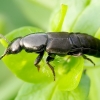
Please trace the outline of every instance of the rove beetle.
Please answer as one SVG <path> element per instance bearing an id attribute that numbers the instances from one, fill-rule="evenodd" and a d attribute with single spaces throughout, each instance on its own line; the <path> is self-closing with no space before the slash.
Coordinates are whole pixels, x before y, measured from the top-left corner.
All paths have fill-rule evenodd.
<path id="1" fill-rule="evenodd" d="M 54 78 L 55 81 L 55 73 L 54 68 L 50 64 L 49 62 L 54 60 L 55 56 L 58 55 L 58 56 L 65 55 L 82 56 L 83 58 L 88 60 L 94 64 L 95 65 L 93 61 L 85 56 L 84 54 L 91 55 L 91 56 L 100 57 L 100 40 L 92 36 L 88 35 L 84 33 L 80 34 L 79 32 L 77 33 L 75 33 L 71 32 L 70 34 L 67 32 L 46 32 L 48 33 L 40 32 L 42 33 L 32 34 L 34 33 L 24 36 L 25 37 L 20 37 L 16 38 L 9 43 L 9 44 L 3 55 L 0 58 L 1 59 L 6 55 L 12 54 L 16 54 L 20 52 L 23 48 L 26 52 L 30 53 L 35 52 L 39 54 L 34 63 L 34 64 L 38 69 L 39 71 L 39 65 L 38 65 L 41 60 L 43 56 L 45 51 L 48 53 L 48 57 L 46 58 L 46 62 L 52 71 Z"/>

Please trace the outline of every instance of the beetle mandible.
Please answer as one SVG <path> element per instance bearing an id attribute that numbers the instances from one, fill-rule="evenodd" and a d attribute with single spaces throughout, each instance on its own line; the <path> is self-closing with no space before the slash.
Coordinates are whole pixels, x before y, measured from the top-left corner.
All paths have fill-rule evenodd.
<path id="1" fill-rule="evenodd" d="M 100 40 L 92 36 L 88 35 L 84 33 L 78 33 L 80 32 L 75 33 L 71 32 L 70 34 L 67 32 L 46 32 L 48 33 L 41 32 L 43 33 L 30 34 L 23 37 L 20 37 L 16 38 L 9 43 L 9 44 L 3 55 L 0 58 L 1 59 L 6 55 L 12 54 L 16 54 L 19 53 L 23 48 L 26 52 L 30 53 L 35 52 L 39 54 L 36 59 L 34 63 L 34 64 L 38 69 L 39 71 L 40 66 L 38 65 L 41 60 L 43 56 L 45 51 L 48 53 L 48 57 L 46 58 L 46 62 L 48 66 L 49 66 L 52 71 L 54 78 L 55 81 L 55 73 L 54 69 L 51 64 L 50 66 L 50 61 L 53 61 L 56 55 L 66 55 L 81 56 L 85 59 L 89 60 L 91 62 L 95 65 L 93 61 L 85 56 L 85 54 L 97 57 L 100 57 Z"/>

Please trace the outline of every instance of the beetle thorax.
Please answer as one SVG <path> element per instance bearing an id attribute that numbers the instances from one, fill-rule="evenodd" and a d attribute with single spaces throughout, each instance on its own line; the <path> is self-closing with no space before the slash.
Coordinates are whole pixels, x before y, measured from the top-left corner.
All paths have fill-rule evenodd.
<path id="1" fill-rule="evenodd" d="M 43 34 L 31 34 L 27 36 L 26 36 L 21 39 L 20 44 L 23 49 L 25 49 L 26 52 L 39 52 L 44 49 L 45 45 L 46 47 L 47 40 L 47 36 Z"/>

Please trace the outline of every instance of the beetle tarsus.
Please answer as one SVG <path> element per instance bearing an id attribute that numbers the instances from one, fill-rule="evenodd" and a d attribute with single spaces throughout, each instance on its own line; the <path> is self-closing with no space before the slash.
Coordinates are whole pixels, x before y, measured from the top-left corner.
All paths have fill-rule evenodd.
<path id="1" fill-rule="evenodd" d="M 41 52 L 37 57 L 34 63 L 34 64 L 37 68 L 39 72 L 40 69 L 40 66 L 38 65 L 41 60 L 43 56 L 44 52 Z"/>
<path id="2" fill-rule="evenodd" d="M 84 59 L 88 60 L 89 61 L 95 66 L 95 63 L 89 58 L 84 55 L 82 55 Z"/>

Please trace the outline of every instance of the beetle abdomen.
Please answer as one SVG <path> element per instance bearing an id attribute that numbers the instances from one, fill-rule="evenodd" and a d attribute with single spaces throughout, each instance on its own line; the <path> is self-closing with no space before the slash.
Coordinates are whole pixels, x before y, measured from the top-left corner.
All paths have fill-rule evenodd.
<path id="1" fill-rule="evenodd" d="M 100 40 L 89 35 L 85 34 L 75 33 L 71 33 L 73 34 L 70 34 L 69 38 L 68 38 L 70 42 L 71 46 L 71 49 L 69 53 L 67 54 L 79 54 L 77 53 L 87 54 L 93 56 L 100 57 Z"/>

